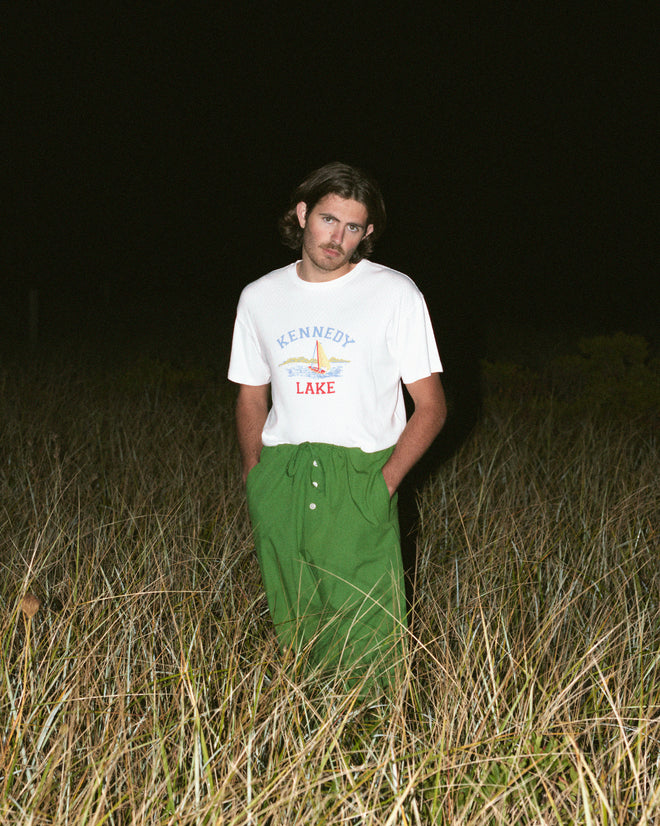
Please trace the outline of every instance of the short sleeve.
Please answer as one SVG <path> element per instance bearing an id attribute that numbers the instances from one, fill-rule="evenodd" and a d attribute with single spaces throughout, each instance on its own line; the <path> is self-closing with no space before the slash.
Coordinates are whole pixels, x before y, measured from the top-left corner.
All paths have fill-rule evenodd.
<path id="1" fill-rule="evenodd" d="M 401 377 L 404 383 L 408 384 L 426 377 L 435 372 L 442 372 L 442 366 L 427 306 L 423 296 L 415 286 L 407 294 L 401 304 L 398 328 L 398 347 Z"/>
<path id="2" fill-rule="evenodd" d="M 271 379 L 271 372 L 260 340 L 243 294 L 239 301 L 234 327 L 228 377 L 232 382 L 249 385 L 263 385 L 269 383 Z"/>

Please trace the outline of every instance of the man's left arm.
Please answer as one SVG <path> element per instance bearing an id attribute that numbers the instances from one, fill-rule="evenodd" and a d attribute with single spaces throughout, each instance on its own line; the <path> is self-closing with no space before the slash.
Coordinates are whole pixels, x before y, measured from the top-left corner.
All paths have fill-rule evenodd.
<path id="1" fill-rule="evenodd" d="M 439 433 L 445 422 L 447 412 L 445 397 L 439 374 L 435 372 L 429 376 L 406 385 L 414 404 L 414 410 L 395 446 L 394 450 L 382 470 L 383 476 L 392 497 L 403 479 L 416 462 L 421 458 Z"/>

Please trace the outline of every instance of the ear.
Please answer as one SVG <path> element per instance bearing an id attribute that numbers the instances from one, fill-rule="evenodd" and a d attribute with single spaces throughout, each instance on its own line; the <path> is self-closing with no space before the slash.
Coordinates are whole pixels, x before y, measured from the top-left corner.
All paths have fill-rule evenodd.
<path id="1" fill-rule="evenodd" d="M 304 229 L 305 228 L 306 220 L 307 206 L 305 202 L 302 201 L 297 204 L 296 208 L 296 212 L 300 226 Z"/>
<path id="2" fill-rule="evenodd" d="M 374 228 L 373 224 L 369 224 L 364 235 L 362 240 L 363 240 L 367 237 L 373 232 Z"/>

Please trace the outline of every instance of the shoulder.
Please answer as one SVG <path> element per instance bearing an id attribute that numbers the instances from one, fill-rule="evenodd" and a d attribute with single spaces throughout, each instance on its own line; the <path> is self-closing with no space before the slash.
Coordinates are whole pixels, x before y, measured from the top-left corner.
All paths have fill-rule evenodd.
<path id="1" fill-rule="evenodd" d="M 371 286 L 378 287 L 378 289 L 395 296 L 417 296 L 422 294 L 413 280 L 408 275 L 387 266 L 373 262 L 367 259 L 363 259 L 360 263 L 362 267 L 364 275 L 364 280 L 369 282 Z"/>
<path id="2" fill-rule="evenodd" d="M 240 303 L 245 303 L 256 299 L 262 300 L 264 296 L 275 293 L 286 287 L 295 274 L 295 262 L 272 271 L 251 282 L 244 287 L 241 293 Z"/>

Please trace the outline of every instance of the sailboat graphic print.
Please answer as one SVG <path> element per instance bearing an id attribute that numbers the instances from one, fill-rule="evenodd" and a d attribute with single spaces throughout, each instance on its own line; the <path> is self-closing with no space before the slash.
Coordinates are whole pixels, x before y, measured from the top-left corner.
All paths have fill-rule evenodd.
<path id="1" fill-rule="evenodd" d="M 352 360 L 345 357 L 342 342 L 345 338 L 347 343 L 353 344 L 354 340 L 341 331 L 341 342 L 332 328 L 328 328 L 333 334 L 332 340 L 327 334 L 323 337 L 330 342 L 321 343 L 325 327 L 319 327 L 322 336 L 306 334 L 309 341 L 305 342 L 304 350 L 298 349 L 294 350 L 286 360 L 279 363 L 278 367 L 283 368 L 289 377 L 304 378 L 308 380 L 312 378 L 311 373 L 321 376 L 325 379 L 336 378 L 342 376 L 345 366 Z M 280 347 L 284 346 L 282 343 L 283 337 L 279 337 L 278 342 Z M 331 348 L 330 354 L 326 353 L 325 347 Z M 308 328 L 301 328 L 301 332 L 306 332 Z M 314 341 L 311 354 L 309 348 Z"/>
<path id="2" fill-rule="evenodd" d="M 319 374 L 325 374 L 331 366 L 328 357 L 317 339 L 312 358 L 313 364 L 309 365 L 309 370 Z"/>

